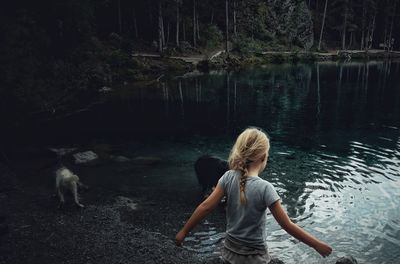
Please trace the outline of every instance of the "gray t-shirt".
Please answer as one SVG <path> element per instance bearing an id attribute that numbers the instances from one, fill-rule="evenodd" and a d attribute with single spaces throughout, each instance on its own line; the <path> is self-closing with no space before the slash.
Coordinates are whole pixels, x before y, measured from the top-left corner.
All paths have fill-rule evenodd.
<path id="1" fill-rule="evenodd" d="M 252 245 L 256 246 L 261 245 L 265 245 L 266 233 L 265 234 L 266 223 L 266 209 L 275 202 L 280 199 L 272 184 L 265 180 L 257 176 L 246 176 L 245 193 L 247 202 L 244 206 L 240 204 L 239 184 L 240 178 L 240 171 L 230 170 L 225 173 L 219 180 L 218 185 L 223 188 L 224 192 L 228 196 L 227 203 L 227 224 L 226 233 L 230 236 L 246 245 Z"/>

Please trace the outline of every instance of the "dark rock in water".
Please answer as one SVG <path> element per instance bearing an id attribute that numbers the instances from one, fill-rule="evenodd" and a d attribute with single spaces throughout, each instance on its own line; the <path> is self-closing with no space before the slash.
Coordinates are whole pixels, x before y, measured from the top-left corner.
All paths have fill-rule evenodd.
<path id="1" fill-rule="evenodd" d="M 91 163 L 96 160 L 98 159 L 98 155 L 92 151 L 84 151 L 86 152 L 81 152 L 73 154 L 74 160 L 76 165 L 77 164 L 86 164 Z"/>
<path id="2" fill-rule="evenodd" d="M 270 262 L 268 263 L 271 264 L 284 264 L 284 262 L 279 259 L 275 258 L 272 258 Z"/>
<path id="3" fill-rule="evenodd" d="M 218 181 L 225 172 L 229 170 L 227 161 L 215 156 L 208 155 L 204 155 L 197 159 L 194 166 L 197 178 L 199 183 L 202 187 L 203 195 L 208 191 L 206 190 L 211 189 L 217 185 Z"/>
<path id="4" fill-rule="evenodd" d="M 358 264 L 357 260 L 354 257 L 350 256 L 347 256 L 339 258 L 336 262 L 336 264 Z"/>

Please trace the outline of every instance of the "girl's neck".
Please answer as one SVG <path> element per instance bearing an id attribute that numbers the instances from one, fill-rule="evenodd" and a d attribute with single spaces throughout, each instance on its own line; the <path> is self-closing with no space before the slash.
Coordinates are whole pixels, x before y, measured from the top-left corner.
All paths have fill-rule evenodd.
<path id="1" fill-rule="evenodd" d="M 258 176 L 260 168 L 258 168 L 258 166 L 256 167 L 249 167 L 248 171 L 247 176 Z"/>

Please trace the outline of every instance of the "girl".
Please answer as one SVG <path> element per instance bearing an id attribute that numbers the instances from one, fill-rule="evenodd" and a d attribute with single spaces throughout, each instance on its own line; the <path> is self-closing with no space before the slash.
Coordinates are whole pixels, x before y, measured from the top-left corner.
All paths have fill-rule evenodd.
<path id="1" fill-rule="evenodd" d="M 324 257 L 328 256 L 333 249 L 327 244 L 319 240 L 292 222 L 281 205 L 279 196 L 272 185 L 258 176 L 266 167 L 270 145 L 268 137 L 260 128 L 248 128 L 239 135 L 232 149 L 228 160 L 230 169 L 220 179 L 215 189 L 210 196 L 197 207 L 190 218 L 181 230 L 176 234 L 176 245 L 181 245 L 184 239 L 191 230 L 217 206 L 222 198 L 226 194 L 228 198 L 226 215 L 227 219 L 226 236 L 222 253 L 222 262 L 231 264 L 242 263 L 269 263 L 271 259 L 265 243 L 265 230 L 266 212 L 267 206 L 281 227 L 291 235 L 313 248 Z"/>

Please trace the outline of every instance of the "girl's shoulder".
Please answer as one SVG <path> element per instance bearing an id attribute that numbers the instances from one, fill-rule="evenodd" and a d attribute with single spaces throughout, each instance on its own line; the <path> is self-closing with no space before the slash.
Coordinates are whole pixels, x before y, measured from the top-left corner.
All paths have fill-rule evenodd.
<path id="1" fill-rule="evenodd" d="M 230 170 L 229 170 L 225 172 L 226 177 L 230 177 L 229 178 L 240 176 L 240 172 L 237 170 L 232 170 L 234 169 Z"/>
<path id="2" fill-rule="evenodd" d="M 229 170 L 225 172 L 222 176 L 219 181 L 225 182 L 229 182 L 236 178 L 236 177 L 240 175 L 239 171 L 233 170 Z"/>

